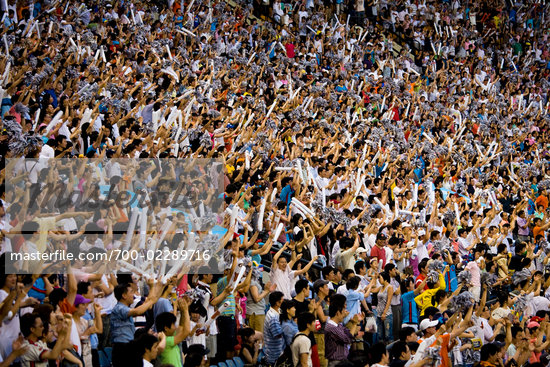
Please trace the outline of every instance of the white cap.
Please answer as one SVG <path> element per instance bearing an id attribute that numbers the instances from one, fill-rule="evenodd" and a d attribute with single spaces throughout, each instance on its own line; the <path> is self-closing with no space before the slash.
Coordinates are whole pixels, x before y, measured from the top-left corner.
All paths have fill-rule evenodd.
<path id="1" fill-rule="evenodd" d="M 422 320 L 419 326 L 419 329 L 422 331 L 426 330 L 427 328 L 434 327 L 438 325 L 439 321 L 435 320 L 432 321 L 428 319 L 423 319 L 425 320 Z"/>

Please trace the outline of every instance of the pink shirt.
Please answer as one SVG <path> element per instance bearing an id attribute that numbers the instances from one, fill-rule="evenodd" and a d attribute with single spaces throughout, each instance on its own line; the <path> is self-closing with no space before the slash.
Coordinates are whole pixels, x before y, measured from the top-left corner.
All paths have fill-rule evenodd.
<path id="1" fill-rule="evenodd" d="M 471 274 L 471 282 L 474 287 L 479 287 L 481 286 L 480 281 L 480 269 L 476 261 L 470 261 L 464 269 L 470 272 Z"/>

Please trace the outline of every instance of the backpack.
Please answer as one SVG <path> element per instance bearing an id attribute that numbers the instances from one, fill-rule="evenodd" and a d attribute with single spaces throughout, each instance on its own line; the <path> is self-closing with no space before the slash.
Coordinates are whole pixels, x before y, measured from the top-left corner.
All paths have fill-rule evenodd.
<path id="1" fill-rule="evenodd" d="M 293 338 L 290 344 L 286 346 L 281 356 L 278 358 L 273 367 L 294 367 L 292 353 L 291 347 L 295 340 L 298 336 L 302 335 L 307 337 L 308 336 L 302 333 L 297 333 Z"/>

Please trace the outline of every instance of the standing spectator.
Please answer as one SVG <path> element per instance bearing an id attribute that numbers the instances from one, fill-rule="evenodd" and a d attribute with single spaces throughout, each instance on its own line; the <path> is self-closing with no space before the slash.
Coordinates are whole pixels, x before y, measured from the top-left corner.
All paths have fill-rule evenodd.
<path id="1" fill-rule="evenodd" d="M 266 362 L 270 364 L 274 364 L 281 354 L 284 348 L 284 333 L 280 321 L 280 311 L 284 298 L 283 292 L 276 291 L 270 294 L 269 299 L 270 308 L 266 314 L 264 325 L 264 342 L 265 346 L 264 350 Z"/>
<path id="2" fill-rule="evenodd" d="M 158 352 L 159 341 L 157 337 L 148 333 L 145 333 L 137 339 L 136 344 L 138 348 L 138 352 L 142 359 L 143 367 L 153 367 L 154 365 L 152 362 L 157 358 Z"/>
<path id="3" fill-rule="evenodd" d="M 294 366 L 312 367 L 311 350 L 311 342 L 309 337 L 315 330 L 315 316 L 308 312 L 298 314 L 298 327 L 299 331 L 294 338 L 291 347 L 292 355 Z"/>
<path id="4" fill-rule="evenodd" d="M 296 308 L 294 302 L 290 300 L 284 300 L 281 305 L 280 314 L 280 318 L 281 326 L 283 330 L 285 343 L 284 346 L 285 348 L 291 345 L 293 338 L 298 332 L 298 326 L 295 321 L 296 315 Z"/>
<path id="5" fill-rule="evenodd" d="M 176 325 L 177 318 L 173 313 L 165 312 L 158 315 L 155 320 L 157 331 L 163 333 L 166 337 L 163 344 L 161 347 L 162 351 L 159 356 L 161 363 L 168 363 L 176 367 L 183 367 L 183 363 L 179 346 L 191 333 L 189 312 L 187 300 L 180 298 L 178 301 L 178 308 L 181 314 L 178 328 Z M 197 331 L 196 327 L 193 331 Z"/>
<path id="6" fill-rule="evenodd" d="M 349 351 L 349 347 L 354 340 L 354 336 L 359 331 L 358 326 L 360 318 L 357 314 L 350 322 L 350 328 L 345 327 L 342 323 L 345 318 L 349 313 L 346 308 L 346 300 L 345 296 L 336 294 L 332 296 L 330 300 L 329 313 L 330 318 L 325 325 L 325 355 L 328 362 L 328 367 L 334 367 L 342 361 L 347 359 Z"/>
<path id="7" fill-rule="evenodd" d="M 55 361 L 59 358 L 62 351 L 67 348 L 69 340 L 69 335 L 67 332 L 67 325 L 63 322 L 58 333 L 58 337 L 53 348 L 49 349 L 43 340 L 45 327 L 44 323 L 38 314 L 34 313 L 26 314 L 21 317 L 21 333 L 26 339 L 20 347 L 26 351 L 21 355 L 20 360 L 23 367 L 42 366 L 47 365 L 47 361 L 51 360 Z"/>
<path id="8" fill-rule="evenodd" d="M 128 361 L 127 358 L 131 354 L 130 343 L 134 338 L 135 326 L 133 317 L 142 315 L 154 305 L 161 295 L 162 285 L 159 281 L 153 287 L 147 299 L 139 306 L 135 308 L 129 308 L 134 302 L 134 296 L 135 292 L 133 286 L 127 283 L 117 285 L 114 290 L 115 296 L 118 302 L 111 313 L 111 333 L 113 346 L 112 357 L 113 367 L 126 366 Z"/>

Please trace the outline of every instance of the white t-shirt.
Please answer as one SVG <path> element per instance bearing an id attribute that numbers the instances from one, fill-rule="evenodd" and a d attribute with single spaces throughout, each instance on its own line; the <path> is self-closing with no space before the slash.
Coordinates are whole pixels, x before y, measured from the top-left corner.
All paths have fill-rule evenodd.
<path id="1" fill-rule="evenodd" d="M 112 293 L 105 297 L 105 296 L 101 298 L 95 298 L 95 302 L 97 302 L 102 308 L 101 313 L 102 315 L 106 315 L 110 314 L 115 305 L 116 305 L 117 301 L 114 295 L 114 291 Z M 101 281 L 106 287 L 110 286 L 106 275 L 102 275 Z"/>
<path id="2" fill-rule="evenodd" d="M 2 336 L 0 339 L 0 354 L 4 360 L 7 358 L 12 351 L 12 344 L 17 338 L 20 331 L 20 324 L 19 315 L 17 312 L 14 317 L 10 320 L 7 316 L 3 321 L 0 327 L 0 335 Z M 8 293 L 2 289 L 0 289 L 0 303 L 4 301 L 8 297 Z"/>
<path id="3" fill-rule="evenodd" d="M 306 335 L 302 333 L 298 333 L 293 342 L 291 346 L 292 355 L 294 367 L 299 364 L 301 355 L 304 354 L 308 354 L 308 367 L 312 367 L 311 352 L 311 343 L 310 339 Z M 306 366 L 301 366 L 304 367 Z"/>

